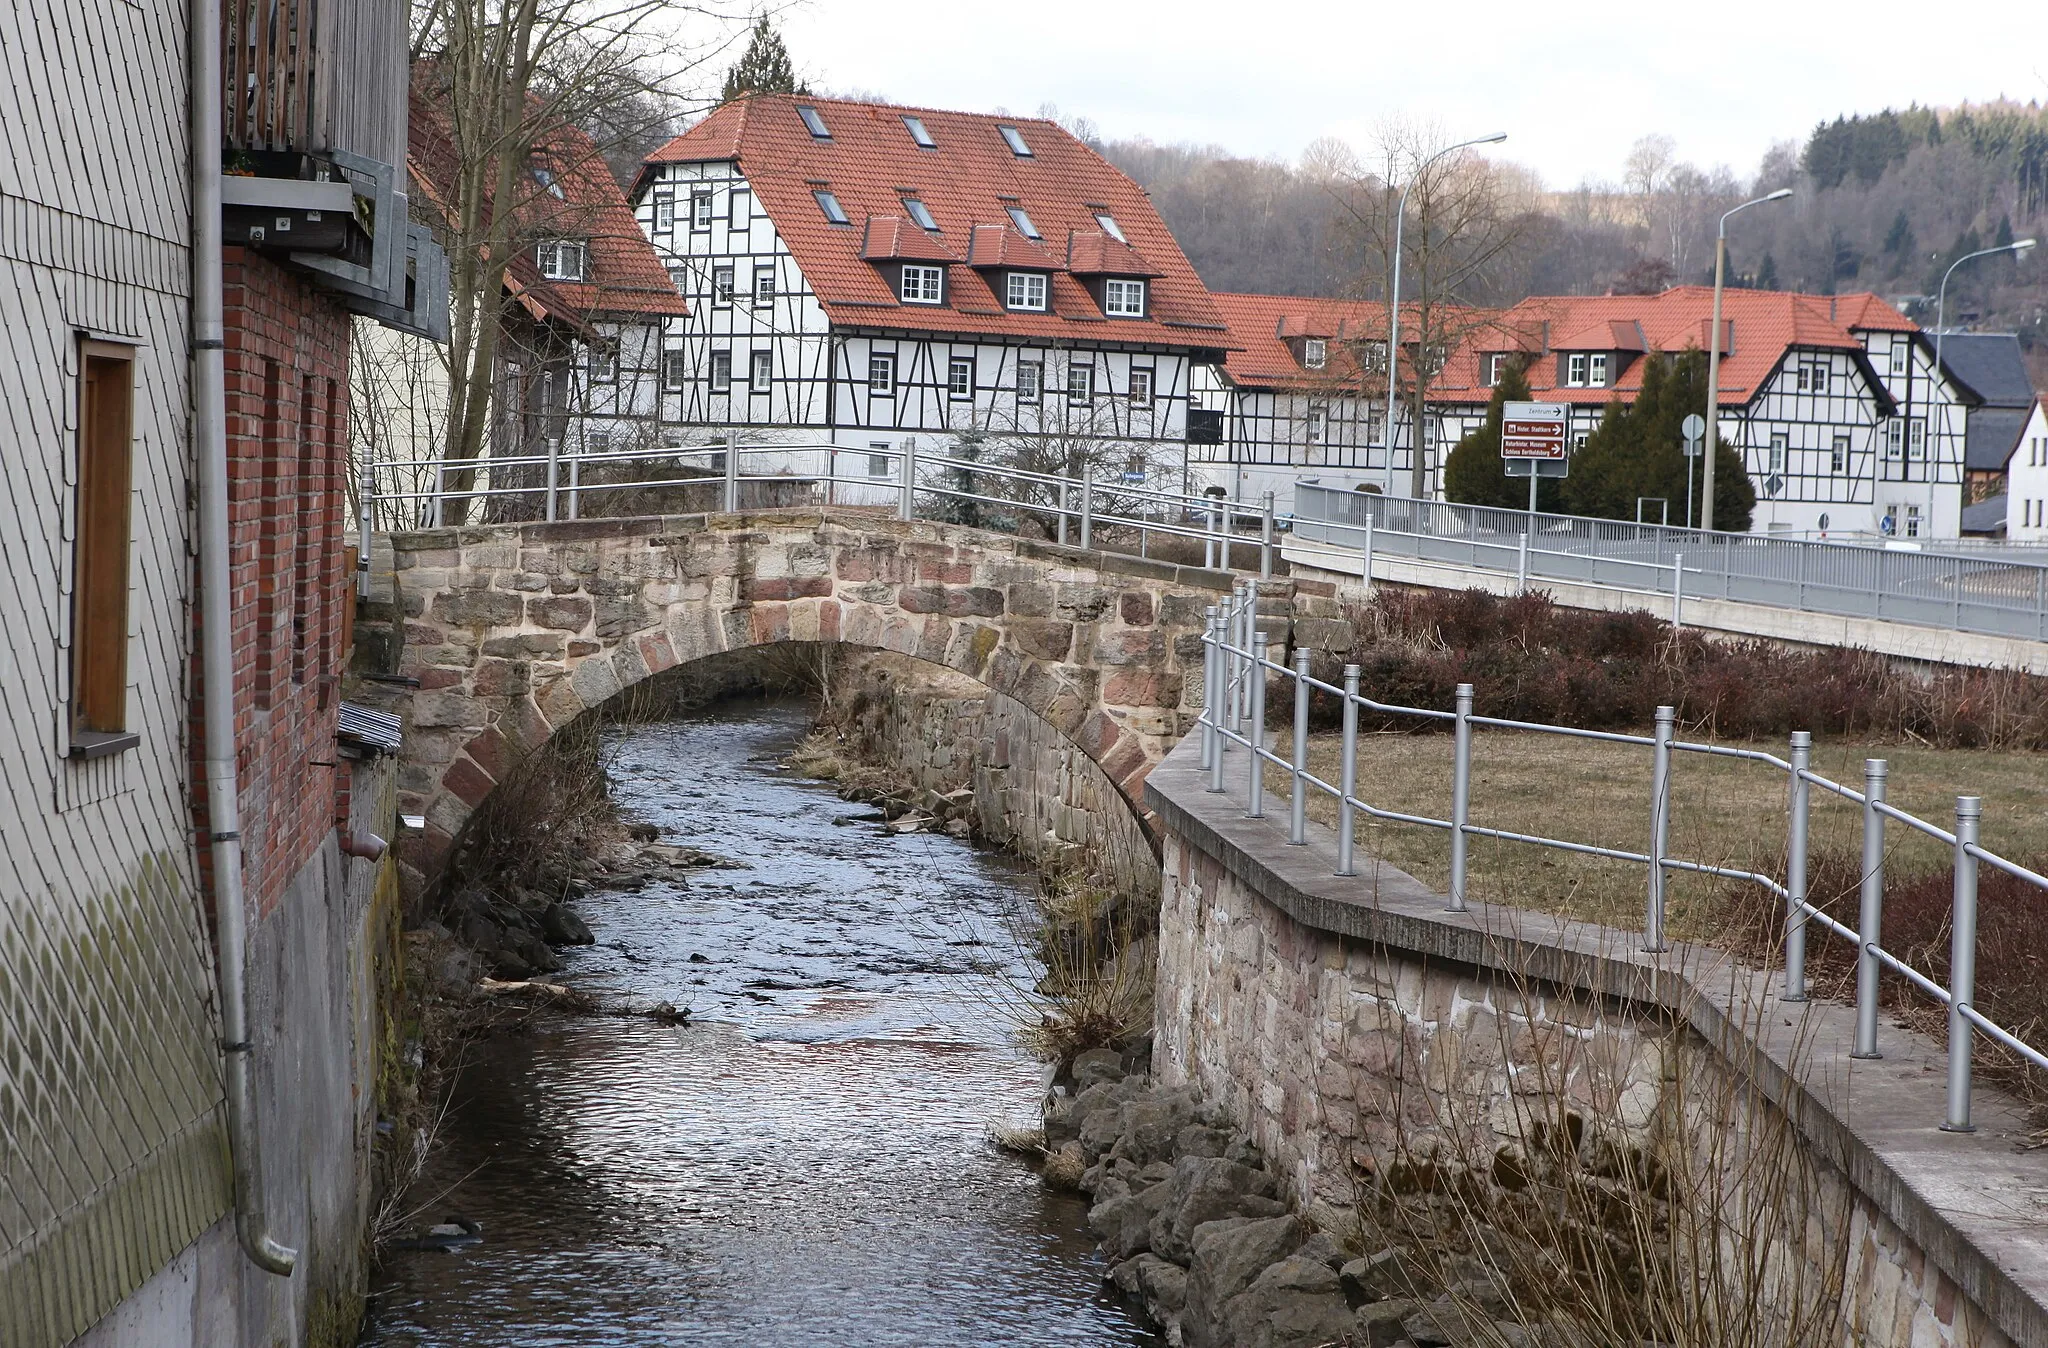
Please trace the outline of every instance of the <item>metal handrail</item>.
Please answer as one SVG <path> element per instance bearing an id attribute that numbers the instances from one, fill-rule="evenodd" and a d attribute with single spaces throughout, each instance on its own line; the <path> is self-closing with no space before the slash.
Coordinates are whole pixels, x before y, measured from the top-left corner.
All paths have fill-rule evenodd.
<path id="1" fill-rule="evenodd" d="M 1979 863 L 2048 891 L 2048 877 L 1981 847 L 1977 837 L 1982 802 L 1973 796 L 1958 796 L 1954 832 L 1886 802 L 1886 761 L 1867 760 L 1862 792 L 1810 770 L 1812 735 L 1795 731 L 1786 757 L 1758 749 L 1677 739 L 1675 709 L 1657 708 L 1655 735 L 1643 736 L 1477 715 L 1472 684 L 1457 686 L 1454 711 L 1377 702 L 1359 691 L 1360 666 L 1345 665 L 1342 688 L 1310 675 L 1308 651 L 1296 648 L 1292 665 L 1269 658 L 1267 636 L 1256 627 L 1257 586 L 1240 583 L 1228 598 L 1207 610 L 1200 719 L 1201 762 L 1211 792 L 1224 792 L 1229 754 L 1247 748 L 1247 817 L 1263 817 L 1266 769 L 1278 768 L 1291 776 L 1289 844 L 1306 843 L 1306 801 L 1311 792 L 1337 801 L 1337 875 L 1353 875 L 1354 821 L 1359 816 L 1450 832 L 1451 858 L 1447 908 L 1468 911 L 1466 844 L 1474 836 L 1646 866 L 1645 950 L 1663 952 L 1665 880 L 1668 871 L 1706 875 L 1757 885 L 1785 903 L 1785 1001 L 1806 1000 L 1805 935 L 1810 924 L 1853 945 L 1857 961 L 1854 1058 L 1876 1058 L 1880 976 L 1887 970 L 1948 1010 L 1945 1131 L 1971 1131 L 1973 1034 L 1980 1032 L 2039 1067 L 2048 1070 L 2048 1056 L 1988 1020 L 1973 1006 Z M 1652 750 L 1649 849 L 1640 851 L 1519 831 L 1470 819 L 1471 731 L 1476 727 L 1592 739 Z M 1668 845 L 1672 762 L 1676 753 L 1731 758 L 1783 774 L 1788 786 L 1785 880 L 1758 871 L 1673 856 Z M 1881 944 L 1886 823 L 1896 822 L 1953 847 L 1955 859 L 1949 979 L 1945 986 Z M 1359 712 L 1453 723 L 1452 819 L 1443 819 L 1376 806 L 1358 795 Z M 1859 807 L 1864 821 L 1858 923 L 1853 927 L 1817 909 L 1807 895 L 1811 792 L 1816 786 Z M 1332 784 L 1308 770 L 1308 714 L 1315 691 L 1341 699 L 1340 783 Z M 1265 744 L 1267 683 L 1292 681 L 1291 752 L 1285 754 Z"/>

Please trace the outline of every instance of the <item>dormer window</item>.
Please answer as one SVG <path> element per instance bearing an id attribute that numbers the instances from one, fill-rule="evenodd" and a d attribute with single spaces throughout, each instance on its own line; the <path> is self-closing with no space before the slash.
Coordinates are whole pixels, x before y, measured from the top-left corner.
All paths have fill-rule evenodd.
<path id="1" fill-rule="evenodd" d="M 797 110 L 807 130 L 815 139 L 828 140 L 832 138 L 828 128 L 815 108 L 808 105 L 798 105 Z"/>
<path id="2" fill-rule="evenodd" d="M 1366 369 L 1372 372 L 1385 372 L 1387 366 L 1386 343 L 1382 341 L 1374 341 L 1363 344 L 1363 356 Z"/>
<path id="3" fill-rule="evenodd" d="M 905 265 L 902 269 L 899 287 L 899 297 L 904 304 L 940 305 L 943 295 L 943 268 L 937 266 Z"/>
<path id="4" fill-rule="evenodd" d="M 1604 387 L 1608 386 L 1609 356 L 1605 353 L 1592 353 L 1589 358 L 1588 384 L 1593 387 Z"/>
<path id="5" fill-rule="evenodd" d="M 920 199 L 913 197 L 902 198 L 902 205 L 908 216 L 921 228 L 930 232 L 939 232 L 939 226 L 926 205 Z"/>
<path id="6" fill-rule="evenodd" d="M 1044 312 L 1047 307 L 1047 277 L 1045 273 L 1031 272 L 1010 272 L 1007 277 L 1007 307 L 1013 311 Z"/>
<path id="7" fill-rule="evenodd" d="M 538 244 L 535 263 L 544 279 L 562 281 L 581 281 L 585 279 L 586 261 L 586 244 L 579 240 L 548 240 Z"/>
<path id="8" fill-rule="evenodd" d="M 834 193 L 828 190 L 815 190 L 813 195 L 828 222 L 835 225 L 845 225 L 849 223 L 849 218 Z"/>
<path id="9" fill-rule="evenodd" d="M 1103 311 L 1106 316 L 1143 317 L 1145 313 L 1146 282 L 1142 280 L 1126 280 L 1110 279 L 1105 284 Z"/>
<path id="10" fill-rule="evenodd" d="M 1120 243 L 1129 243 L 1115 218 L 1106 211 L 1097 211 L 1092 215 L 1095 221 L 1105 234 Z"/>
<path id="11" fill-rule="evenodd" d="M 1028 214 L 1019 204 L 1008 204 L 1005 208 L 1009 217 L 1017 229 L 1028 238 L 1036 240 L 1042 237 Z"/>
<path id="12" fill-rule="evenodd" d="M 1588 355 L 1581 353 L 1574 353 L 1567 356 L 1566 384 L 1570 387 L 1586 387 L 1588 378 Z"/>
<path id="13" fill-rule="evenodd" d="M 1321 338 L 1307 338 L 1304 343 L 1303 362 L 1307 369 L 1318 370 L 1325 368 L 1327 359 L 1327 347 L 1326 340 Z"/>
<path id="14" fill-rule="evenodd" d="M 1033 152 L 1023 138 L 1017 127 L 1002 124 L 998 129 L 1004 141 L 1015 157 L 1028 158 L 1033 157 Z"/>
<path id="15" fill-rule="evenodd" d="M 1482 357 L 1482 386 L 1490 388 L 1498 386 L 1505 374 L 1507 358 L 1506 353 L 1491 353 Z"/>
<path id="16" fill-rule="evenodd" d="M 920 118 L 915 116 L 905 115 L 902 120 L 913 141 L 920 149 L 936 149 L 936 143 Z"/>

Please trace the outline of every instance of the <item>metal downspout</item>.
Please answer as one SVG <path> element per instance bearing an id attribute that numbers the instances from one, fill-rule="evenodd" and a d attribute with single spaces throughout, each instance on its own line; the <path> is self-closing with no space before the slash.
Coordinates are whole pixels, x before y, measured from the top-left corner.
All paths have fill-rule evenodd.
<path id="1" fill-rule="evenodd" d="M 203 690 L 204 759 L 216 919 L 217 963 L 238 1238 L 251 1261 L 268 1272 L 289 1277 L 298 1253 L 273 1239 L 266 1222 L 256 1124 L 245 980 L 245 916 L 236 765 L 224 376 L 224 304 L 222 270 L 220 55 L 222 32 L 219 0 L 193 0 L 190 10 L 190 54 L 193 444 L 199 483 L 200 632 Z"/>

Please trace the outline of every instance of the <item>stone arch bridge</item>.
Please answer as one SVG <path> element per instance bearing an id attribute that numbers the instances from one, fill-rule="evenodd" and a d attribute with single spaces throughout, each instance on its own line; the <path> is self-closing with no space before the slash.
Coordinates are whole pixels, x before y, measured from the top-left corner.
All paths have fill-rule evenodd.
<path id="1" fill-rule="evenodd" d="M 575 718 L 651 675 L 715 654 L 782 641 L 839 643 L 901 653 L 958 671 L 1028 707 L 1097 764 L 1142 819 L 1142 781 L 1193 722 L 1199 709 L 1203 612 L 1235 583 L 1230 573 L 1040 543 L 972 528 L 888 519 L 868 512 L 812 510 L 450 528 L 393 535 L 394 572 L 404 628 L 401 672 L 418 678 L 401 764 L 401 809 L 427 818 L 424 834 L 403 840 L 399 860 L 413 893 L 437 878 L 469 817 L 518 758 Z M 1292 582 L 1266 582 L 1265 607 L 1283 637 L 1298 603 Z"/>

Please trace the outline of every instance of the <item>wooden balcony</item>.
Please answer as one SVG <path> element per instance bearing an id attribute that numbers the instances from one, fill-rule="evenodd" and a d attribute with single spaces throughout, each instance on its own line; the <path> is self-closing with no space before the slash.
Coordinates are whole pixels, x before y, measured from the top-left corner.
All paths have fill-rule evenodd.
<path id="1" fill-rule="evenodd" d="M 246 170 L 265 176 L 298 176 L 289 166 L 268 156 L 324 156 L 338 150 L 397 167 L 405 162 L 408 73 L 408 5 L 405 0 L 222 0 L 223 135 L 226 149 L 247 155 Z"/>

